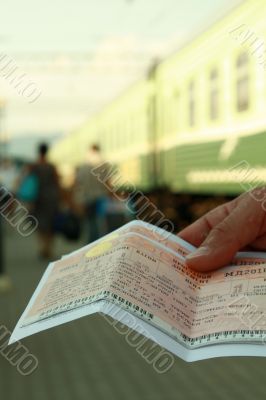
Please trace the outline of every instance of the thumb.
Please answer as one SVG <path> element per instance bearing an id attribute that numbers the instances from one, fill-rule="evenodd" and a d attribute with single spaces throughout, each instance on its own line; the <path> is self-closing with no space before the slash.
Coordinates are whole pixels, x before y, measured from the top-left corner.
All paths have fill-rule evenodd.
<path id="1" fill-rule="evenodd" d="M 229 263 L 233 258 L 236 252 L 243 247 L 252 242 L 258 237 L 265 218 L 265 213 L 260 202 L 257 201 L 248 194 L 243 197 L 237 206 L 228 214 L 226 218 L 214 227 L 200 247 L 193 253 L 187 256 L 186 261 L 189 268 L 200 271 L 208 271 L 222 267 Z"/>

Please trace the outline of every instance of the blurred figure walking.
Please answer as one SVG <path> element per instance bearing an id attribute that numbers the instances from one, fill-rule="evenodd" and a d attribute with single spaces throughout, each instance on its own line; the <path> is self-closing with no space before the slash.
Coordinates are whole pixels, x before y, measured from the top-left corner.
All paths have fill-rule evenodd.
<path id="1" fill-rule="evenodd" d="M 103 161 L 100 148 L 96 143 L 89 148 L 87 155 L 85 164 L 80 166 L 77 170 L 74 188 L 74 197 L 76 202 L 86 216 L 88 227 L 88 244 L 96 240 L 105 233 L 104 223 L 100 214 L 99 209 L 101 203 L 106 197 L 108 193 L 104 185 L 98 180 L 96 176 L 92 174 L 92 169 L 102 164 Z"/>
<path id="2" fill-rule="evenodd" d="M 38 153 L 38 159 L 32 168 L 32 173 L 34 173 L 38 181 L 38 191 L 37 198 L 33 206 L 33 211 L 39 223 L 38 230 L 40 245 L 40 257 L 47 259 L 52 259 L 52 252 L 54 237 L 54 228 L 55 218 L 59 208 L 60 198 L 60 188 L 58 175 L 55 167 L 47 159 L 47 155 L 49 148 L 46 143 L 39 144 Z"/>
<path id="3" fill-rule="evenodd" d="M 1 214 L 0 215 L 0 294 L 8 291 L 11 289 L 12 285 L 11 281 L 9 277 L 6 273 L 5 264 L 4 266 L 5 261 L 4 248 L 4 235 L 5 235 L 3 223 L 4 218 L 3 218 Z M 5 187 L 3 182 L 4 178 L 3 174 L 1 174 L 4 170 L 4 168 L 0 171 L 0 187 Z"/>

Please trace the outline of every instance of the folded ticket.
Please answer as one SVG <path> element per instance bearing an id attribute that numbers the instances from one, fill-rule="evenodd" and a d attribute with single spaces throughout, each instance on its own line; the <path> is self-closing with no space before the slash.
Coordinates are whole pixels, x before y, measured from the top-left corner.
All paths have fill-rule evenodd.
<path id="1" fill-rule="evenodd" d="M 231 265 L 211 273 L 200 273 L 188 269 L 185 263 L 185 256 L 196 249 L 193 246 L 178 237 L 152 225 L 139 221 L 132 221 L 121 228 L 86 246 L 49 264 L 26 309 L 19 320 L 11 337 L 10 343 L 55 326 L 98 312 L 108 315 L 151 339 L 172 353 L 187 361 L 192 361 L 221 356 L 266 356 L 266 300 L 266 253 L 245 252 L 237 254 Z"/>

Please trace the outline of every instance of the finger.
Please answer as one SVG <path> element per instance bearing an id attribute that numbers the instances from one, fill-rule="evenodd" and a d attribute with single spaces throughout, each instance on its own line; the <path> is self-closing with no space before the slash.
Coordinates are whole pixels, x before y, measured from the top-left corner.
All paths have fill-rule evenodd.
<path id="1" fill-rule="evenodd" d="M 178 233 L 178 236 L 188 242 L 197 247 L 201 245 L 207 237 L 212 229 L 226 218 L 231 211 L 236 207 L 236 201 L 234 200 L 218 207 L 208 213 L 189 226 Z"/>
<path id="2" fill-rule="evenodd" d="M 247 194 L 232 210 L 228 212 L 228 216 L 213 228 L 198 250 L 187 257 L 187 265 L 191 268 L 200 271 L 208 271 L 219 268 L 227 264 L 231 261 L 238 250 L 255 241 L 258 236 L 260 236 L 261 227 L 265 225 L 265 213 L 260 203 Z"/>
<path id="3" fill-rule="evenodd" d="M 258 238 L 253 242 L 250 245 L 251 249 L 256 250 L 261 250 L 265 251 L 266 249 L 266 234 L 263 235 Z"/>

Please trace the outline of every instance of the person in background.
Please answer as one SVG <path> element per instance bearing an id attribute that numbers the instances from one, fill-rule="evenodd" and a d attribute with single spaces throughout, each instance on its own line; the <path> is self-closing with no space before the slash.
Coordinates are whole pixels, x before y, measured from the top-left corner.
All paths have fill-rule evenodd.
<path id="1" fill-rule="evenodd" d="M 107 234 L 119 228 L 125 224 L 133 220 L 135 215 L 133 207 L 131 207 L 130 201 L 126 200 L 127 198 L 127 193 L 122 190 L 118 191 L 116 189 L 116 196 L 111 192 L 103 199 L 99 205 L 98 212 L 102 220 L 102 225 L 105 229 L 104 230 L 104 234 Z M 125 201 L 122 201 L 124 197 Z M 116 197 L 119 196 L 119 199 Z"/>
<path id="2" fill-rule="evenodd" d="M 266 251 L 266 187 L 262 188 L 257 188 L 241 195 L 235 199 L 220 206 L 214 209 L 180 232 L 178 236 L 187 241 L 198 248 L 195 252 L 186 257 L 186 262 L 189 267 L 197 271 L 208 271 L 220 268 L 230 263 L 237 251 L 244 249 L 259 250 Z"/>
<path id="3" fill-rule="evenodd" d="M 105 186 L 93 175 L 92 170 L 103 163 L 101 152 L 99 145 L 93 144 L 88 150 L 86 158 L 86 162 L 77 169 L 74 187 L 74 198 L 77 206 L 82 209 L 87 220 L 88 228 L 88 244 L 98 239 L 104 232 L 104 222 L 101 215 L 99 213 L 100 204 L 108 196 L 108 192 Z"/>
<path id="4" fill-rule="evenodd" d="M 55 166 L 47 161 L 48 146 L 45 142 L 39 145 L 38 152 L 38 160 L 32 167 L 32 172 L 36 175 L 38 182 L 38 194 L 33 206 L 33 212 L 37 219 L 39 224 L 38 226 L 38 230 L 40 246 L 40 257 L 47 259 L 51 259 L 53 256 L 52 252 L 53 248 L 54 234 L 53 228 L 56 215 L 58 211 L 60 199 L 60 188 L 58 175 Z"/>

